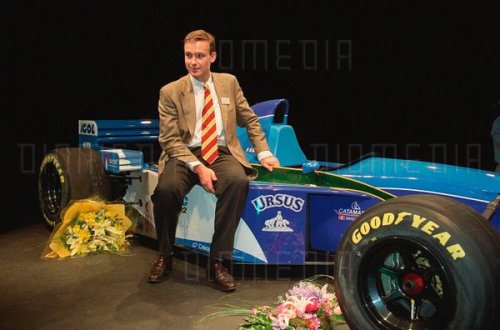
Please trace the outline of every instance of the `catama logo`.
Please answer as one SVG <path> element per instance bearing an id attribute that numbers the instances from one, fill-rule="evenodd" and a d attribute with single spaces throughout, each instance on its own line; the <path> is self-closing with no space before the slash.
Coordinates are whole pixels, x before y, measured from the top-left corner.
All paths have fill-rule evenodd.
<path id="1" fill-rule="evenodd" d="M 351 207 L 349 208 L 340 208 L 335 210 L 339 220 L 344 221 L 354 221 L 357 217 L 363 213 L 360 206 L 359 205 L 355 200 L 351 205 Z"/>
<path id="2" fill-rule="evenodd" d="M 267 209 L 277 207 L 284 207 L 289 209 L 295 212 L 299 212 L 302 210 L 304 203 L 303 199 L 295 196 L 284 194 L 275 194 L 273 195 L 261 195 L 251 201 L 252 204 L 257 211 L 261 212 Z"/>

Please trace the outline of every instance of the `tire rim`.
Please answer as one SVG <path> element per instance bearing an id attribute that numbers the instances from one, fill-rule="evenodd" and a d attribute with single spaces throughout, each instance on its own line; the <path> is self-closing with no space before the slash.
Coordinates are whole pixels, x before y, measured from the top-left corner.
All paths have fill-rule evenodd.
<path id="1" fill-rule="evenodd" d="M 39 180 L 39 186 L 40 202 L 44 211 L 45 212 L 51 215 L 55 215 L 60 211 L 62 200 L 62 185 L 61 181 L 60 176 L 55 165 L 51 163 L 47 163 L 42 169 L 40 173 Z"/>
<path id="2" fill-rule="evenodd" d="M 447 324 L 454 316 L 456 305 L 454 300 L 455 292 L 445 266 L 435 254 L 425 246 L 414 240 L 404 237 L 394 237 L 380 242 L 366 255 L 360 267 L 362 271 L 359 276 L 362 302 L 368 309 L 370 317 L 381 327 L 389 329 L 419 329 L 440 328 L 443 324 Z"/>

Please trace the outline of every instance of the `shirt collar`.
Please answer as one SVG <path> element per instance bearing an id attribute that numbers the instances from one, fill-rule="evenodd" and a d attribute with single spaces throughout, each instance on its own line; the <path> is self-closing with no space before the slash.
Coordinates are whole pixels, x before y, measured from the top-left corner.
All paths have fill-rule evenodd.
<path id="1" fill-rule="evenodd" d="M 202 83 L 202 82 L 196 79 L 190 75 L 191 82 L 194 88 L 197 89 L 203 89 L 204 84 L 205 84 L 211 87 L 213 86 L 213 83 L 212 76 L 210 76 L 206 83 Z"/>

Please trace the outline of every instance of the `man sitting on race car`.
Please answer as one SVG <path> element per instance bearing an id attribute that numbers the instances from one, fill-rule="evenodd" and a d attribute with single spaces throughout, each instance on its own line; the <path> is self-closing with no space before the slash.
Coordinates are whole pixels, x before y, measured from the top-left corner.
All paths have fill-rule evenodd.
<path id="1" fill-rule="evenodd" d="M 160 131 L 159 141 L 163 150 L 159 162 L 159 181 L 152 197 L 154 215 L 160 254 L 154 262 L 149 277 L 149 282 L 162 282 L 172 268 L 172 251 L 178 218 L 184 197 L 195 184 L 201 184 L 205 190 L 215 194 L 218 199 L 215 212 L 215 229 L 212 239 L 207 276 L 209 284 L 222 291 L 232 291 L 236 288 L 234 279 L 227 269 L 224 262 L 232 259 L 234 237 L 248 192 L 249 176 L 254 173 L 245 156 L 236 134 L 236 126 L 245 127 L 262 166 L 271 171 L 273 166 L 279 166 L 279 161 L 271 153 L 258 119 L 245 98 L 236 77 L 228 74 L 212 73 L 209 68 L 216 58 L 214 37 L 206 31 L 198 30 L 189 33 L 184 40 L 184 55 L 187 75 L 162 87 L 160 91 L 159 104 Z"/>

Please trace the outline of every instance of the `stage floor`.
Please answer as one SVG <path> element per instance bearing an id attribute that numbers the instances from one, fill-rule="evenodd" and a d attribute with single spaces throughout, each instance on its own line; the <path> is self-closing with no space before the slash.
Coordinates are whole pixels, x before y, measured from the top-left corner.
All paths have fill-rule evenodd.
<path id="1" fill-rule="evenodd" d="M 237 290 L 229 294 L 218 291 L 206 285 L 204 266 L 206 257 L 177 250 L 174 262 L 174 269 L 167 281 L 157 284 L 147 283 L 148 272 L 156 253 L 153 241 L 138 237 L 133 239 L 130 255 L 124 256 L 105 254 L 60 260 L 43 260 L 41 256 L 51 232 L 41 223 L 26 226 L 0 234 L 0 328 L 5 329 L 177 329 L 236 329 L 243 317 L 233 316 L 199 321 L 224 304 L 243 305 L 273 305 L 277 296 L 282 295 L 298 281 L 315 273 L 331 272 L 331 267 L 296 267 L 234 266 L 233 273 L 237 280 Z M 337 329 L 348 329 L 346 324 Z"/>

